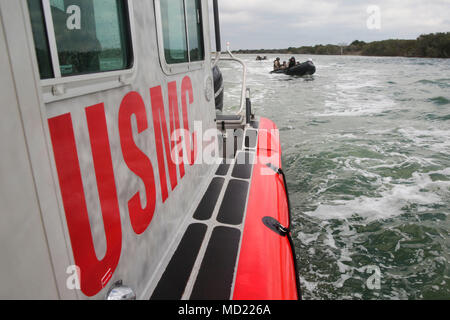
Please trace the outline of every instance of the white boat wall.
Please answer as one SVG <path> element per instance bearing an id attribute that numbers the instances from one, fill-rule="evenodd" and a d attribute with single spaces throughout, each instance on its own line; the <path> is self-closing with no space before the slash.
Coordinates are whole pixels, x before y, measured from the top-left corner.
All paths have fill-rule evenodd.
<path id="1" fill-rule="evenodd" d="M 202 133 L 218 129 L 243 129 L 231 158 L 247 155 L 254 157 L 259 150 L 256 141 L 250 147 L 245 136 L 258 136 L 258 123 L 242 115 L 220 122 L 215 109 L 212 71 L 215 56 L 211 55 L 208 0 L 103 0 L 0 0 L 0 87 L 3 115 L 0 121 L 1 172 L 0 193 L 1 206 L 0 225 L 0 299 L 112 299 L 116 298 L 159 299 L 237 299 L 239 275 L 239 254 L 244 243 L 243 234 L 248 226 L 247 211 L 255 178 L 251 170 L 241 175 L 234 162 L 220 174 L 223 142 L 219 152 L 211 153 L 214 163 L 202 161 L 202 153 L 224 135 L 209 136 Z M 265 297 L 298 298 L 293 254 L 286 239 L 268 230 L 285 254 L 289 266 L 285 281 L 290 282 L 290 292 Z M 224 217 L 226 203 L 241 203 L 241 216 L 236 219 Z M 229 270 L 216 270 L 212 267 L 222 249 L 230 254 L 221 261 Z M 280 177 L 275 175 L 274 186 L 285 196 L 285 190 Z M 225 239 L 233 248 L 216 248 Z M 212 277 L 223 282 L 206 288 Z M 279 210 L 287 217 L 287 204 L 285 200 Z M 202 216 L 202 203 L 208 207 L 206 216 Z"/>

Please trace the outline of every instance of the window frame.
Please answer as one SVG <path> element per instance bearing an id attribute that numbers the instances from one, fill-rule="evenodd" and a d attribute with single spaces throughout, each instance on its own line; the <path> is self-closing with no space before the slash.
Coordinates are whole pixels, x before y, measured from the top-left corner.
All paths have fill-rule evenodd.
<path id="1" fill-rule="evenodd" d="M 40 0 L 42 5 L 50 53 L 51 63 L 53 70 L 53 78 L 45 79 L 40 79 L 44 102 L 47 103 L 89 94 L 120 87 L 130 85 L 133 81 L 136 75 L 137 63 L 137 58 L 135 44 L 136 43 L 132 0 L 123 0 L 125 3 L 125 10 L 124 14 L 128 38 L 127 46 L 129 51 L 129 67 L 125 69 L 113 71 L 101 71 L 93 73 L 63 77 L 61 73 L 55 33 L 51 10 L 50 0 Z"/>
<path id="2" fill-rule="evenodd" d="M 204 1 L 200 1 L 201 17 L 202 21 L 203 49 L 203 60 L 197 61 L 190 61 L 189 31 L 188 24 L 187 11 L 185 3 L 186 0 L 183 0 L 184 6 L 186 33 L 186 42 L 188 54 L 188 62 L 178 63 L 172 64 L 168 64 L 165 55 L 164 40 L 162 19 L 161 8 L 160 0 L 154 0 L 154 2 L 157 36 L 158 47 L 160 62 L 163 72 L 168 75 L 172 75 L 176 74 L 185 73 L 191 71 L 200 70 L 204 68 L 206 61 L 207 56 L 205 20 L 205 14 Z"/>

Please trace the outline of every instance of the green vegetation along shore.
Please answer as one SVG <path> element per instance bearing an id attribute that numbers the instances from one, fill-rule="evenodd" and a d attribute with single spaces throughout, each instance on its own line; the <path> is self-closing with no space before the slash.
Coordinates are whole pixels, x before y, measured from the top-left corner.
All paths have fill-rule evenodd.
<path id="1" fill-rule="evenodd" d="M 270 49 L 248 50 L 240 50 L 234 51 L 235 53 L 250 54 L 268 54 L 272 53 L 287 54 L 303 54 L 326 55 L 342 55 L 385 56 L 417 57 L 438 58 L 450 58 L 450 32 L 445 33 L 437 33 L 422 35 L 415 40 L 386 40 L 367 43 L 363 41 L 356 40 L 349 45 L 323 45 L 295 47 L 290 47 L 286 49 Z"/>

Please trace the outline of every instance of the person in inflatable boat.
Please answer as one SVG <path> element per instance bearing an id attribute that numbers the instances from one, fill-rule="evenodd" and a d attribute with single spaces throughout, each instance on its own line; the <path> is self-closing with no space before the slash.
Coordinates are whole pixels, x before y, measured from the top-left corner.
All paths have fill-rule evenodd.
<path id="1" fill-rule="evenodd" d="M 291 57 L 290 61 L 289 59 L 289 64 L 288 68 L 292 68 L 292 67 L 296 66 L 296 61 L 295 57 Z"/>
<path id="2" fill-rule="evenodd" d="M 274 62 L 274 71 L 279 70 L 281 68 L 280 59 L 278 56 Z"/>

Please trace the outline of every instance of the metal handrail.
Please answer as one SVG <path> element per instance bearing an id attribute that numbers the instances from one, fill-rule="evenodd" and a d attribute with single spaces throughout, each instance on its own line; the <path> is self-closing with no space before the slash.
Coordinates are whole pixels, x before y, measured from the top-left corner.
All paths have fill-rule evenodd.
<path id="1" fill-rule="evenodd" d="M 239 63 L 243 66 L 243 77 L 241 99 L 240 108 L 236 115 L 241 115 L 243 111 L 246 106 L 246 98 L 247 90 L 246 81 L 247 67 L 241 59 L 237 58 L 231 53 L 230 48 L 230 44 L 231 43 L 227 42 L 227 52 L 230 57 L 228 58 L 222 58 L 221 55 L 222 50 L 221 47 L 221 37 L 220 26 L 219 11 L 218 0 L 213 0 L 214 25 L 215 32 L 216 46 L 216 55 L 213 64 L 213 68 L 217 65 L 220 60 L 228 60 L 235 61 Z"/>
<path id="2" fill-rule="evenodd" d="M 244 61 L 234 56 L 230 50 L 230 46 L 228 42 L 227 44 L 227 53 L 230 57 L 225 57 L 220 55 L 220 53 L 216 54 L 216 58 L 214 62 L 214 65 L 218 63 L 219 60 L 231 61 L 235 61 L 239 63 L 243 66 L 243 73 L 242 90 L 241 95 L 240 108 L 236 115 L 241 115 L 244 110 L 246 106 L 246 101 L 247 87 L 246 83 L 247 75 L 247 67 Z"/>
<path id="3" fill-rule="evenodd" d="M 212 67 L 214 68 L 217 65 L 221 58 L 221 52 L 216 52 L 216 53 L 213 63 Z"/>

